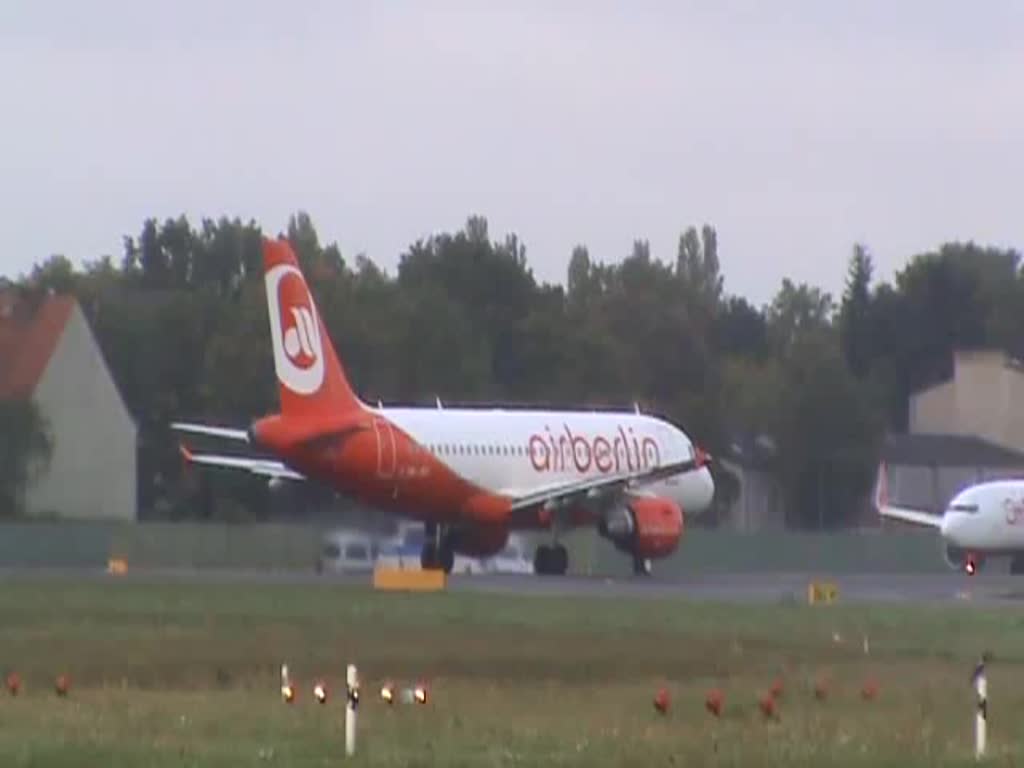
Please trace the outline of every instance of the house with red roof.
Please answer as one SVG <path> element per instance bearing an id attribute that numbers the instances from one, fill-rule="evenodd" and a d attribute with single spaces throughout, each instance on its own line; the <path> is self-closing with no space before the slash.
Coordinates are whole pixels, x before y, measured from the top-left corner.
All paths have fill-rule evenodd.
<path id="1" fill-rule="evenodd" d="M 96 339 L 76 298 L 52 294 L 35 301 L 22 298 L 13 290 L 0 288 L 0 399 L 32 399 L 47 421 L 53 445 L 50 462 L 25 492 L 25 513 L 32 517 L 135 520 L 137 508 L 137 428 L 110 373 Z"/>

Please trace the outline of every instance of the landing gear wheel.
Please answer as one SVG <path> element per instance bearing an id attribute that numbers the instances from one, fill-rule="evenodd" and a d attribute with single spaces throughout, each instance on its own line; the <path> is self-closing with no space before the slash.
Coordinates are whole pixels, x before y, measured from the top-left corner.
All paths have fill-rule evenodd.
<path id="1" fill-rule="evenodd" d="M 421 553 L 421 568 L 424 570 L 435 570 L 439 568 L 440 564 L 440 560 L 436 542 L 429 538 L 423 542 Z"/>
<path id="2" fill-rule="evenodd" d="M 564 545 L 556 544 L 554 545 L 539 545 L 536 550 L 534 561 L 534 572 L 539 575 L 563 575 L 567 572 L 568 564 L 568 553 Z"/>
<path id="3" fill-rule="evenodd" d="M 642 558 L 638 556 L 633 556 L 633 570 L 635 575 L 647 576 L 651 575 L 652 567 L 650 559 L 646 558 Z"/>
<path id="4" fill-rule="evenodd" d="M 439 566 L 443 569 L 446 574 L 450 574 L 453 570 L 454 566 L 454 550 L 449 546 L 442 544 L 439 554 Z"/>
<path id="5" fill-rule="evenodd" d="M 447 546 L 443 541 L 439 548 L 435 541 L 428 540 L 424 542 L 421 552 L 421 568 L 424 570 L 444 570 L 445 573 L 450 574 L 454 566 L 454 552 L 452 548 Z"/>

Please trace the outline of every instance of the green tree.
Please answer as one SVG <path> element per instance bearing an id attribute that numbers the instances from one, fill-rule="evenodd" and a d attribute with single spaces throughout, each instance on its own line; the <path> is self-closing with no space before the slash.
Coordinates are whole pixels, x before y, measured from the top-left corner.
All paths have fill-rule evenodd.
<path id="1" fill-rule="evenodd" d="M 24 494 L 29 486 L 48 465 L 52 454 L 53 440 L 47 421 L 32 400 L 1 400 L 0 405 L 0 515 L 17 515 L 24 511 Z"/>
<path id="2" fill-rule="evenodd" d="M 873 267 L 871 257 L 864 246 L 856 244 L 850 260 L 846 285 L 839 314 L 840 339 L 847 366 L 856 377 L 863 378 L 868 374 L 873 354 L 872 345 L 873 336 L 870 317 L 871 307 L 871 282 Z"/>

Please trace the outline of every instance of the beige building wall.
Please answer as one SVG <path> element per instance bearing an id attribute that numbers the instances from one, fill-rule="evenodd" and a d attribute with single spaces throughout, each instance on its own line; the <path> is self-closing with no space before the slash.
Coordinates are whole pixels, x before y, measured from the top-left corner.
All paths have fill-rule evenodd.
<path id="1" fill-rule="evenodd" d="M 1016 451 L 1024 452 L 1024 370 L 1019 364 L 1009 361 L 1000 351 L 957 351 L 954 361 L 954 375 L 951 380 L 911 395 L 909 432 L 920 434 L 944 434 L 973 435 Z"/>
<path id="2" fill-rule="evenodd" d="M 57 516 L 65 518 L 96 518 L 135 520 L 137 506 L 136 483 L 136 427 L 116 387 L 81 309 L 76 303 L 54 352 L 34 393 L 34 400 L 48 420 L 53 442 L 53 454 L 47 471 L 26 492 L 26 509 L 29 516 Z"/>
<path id="3" fill-rule="evenodd" d="M 784 530 L 785 524 L 782 494 L 777 483 L 771 473 L 747 468 L 727 460 L 723 460 L 723 465 L 736 476 L 739 484 L 738 496 L 722 517 L 723 527 L 738 532 L 747 533 L 774 530 Z"/>

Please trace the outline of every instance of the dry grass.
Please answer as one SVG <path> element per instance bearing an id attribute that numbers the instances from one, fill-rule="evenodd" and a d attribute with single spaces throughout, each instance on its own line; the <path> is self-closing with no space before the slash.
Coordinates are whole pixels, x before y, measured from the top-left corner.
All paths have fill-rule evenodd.
<path id="1" fill-rule="evenodd" d="M 1024 743 L 1015 725 L 1024 713 L 1024 612 L 959 606 L 944 608 L 765 605 L 745 607 L 662 601 L 504 597 L 458 594 L 401 597 L 339 587 L 155 586 L 115 583 L 90 585 L 10 584 L 0 590 L 0 668 L 18 668 L 26 687 L 18 699 L 0 698 L 0 766 L 325 766 L 342 762 L 342 688 L 345 662 L 357 661 L 365 681 L 357 765 L 890 765 L 894 766 L 971 764 L 973 697 L 967 681 L 972 661 L 983 648 L 992 650 L 990 745 L 1000 764 L 1010 765 L 1024 757 Z M 385 708 L 374 696 L 377 682 L 388 676 L 405 682 L 423 676 L 434 694 L 430 706 Z M 287 660 L 299 681 L 301 700 L 290 708 L 278 701 L 278 666 Z M 777 675 L 785 681 L 777 721 L 765 721 L 756 703 Z M 335 695 L 326 708 L 313 703 L 308 683 L 313 675 L 326 675 Z M 725 693 L 725 711 L 717 720 L 704 711 L 704 694 L 714 686 Z M 667 718 L 655 714 L 651 699 L 662 684 L 672 692 L 673 706 Z M 72 674 L 71 698 L 59 700 L 50 689 L 57 672 Z M 875 678 L 881 688 L 875 701 L 861 699 L 861 686 Z M 828 698 L 819 702 L 811 691 L 820 677 L 829 679 Z M 871 654 L 862 653 L 862 632 L 870 636 Z"/>

